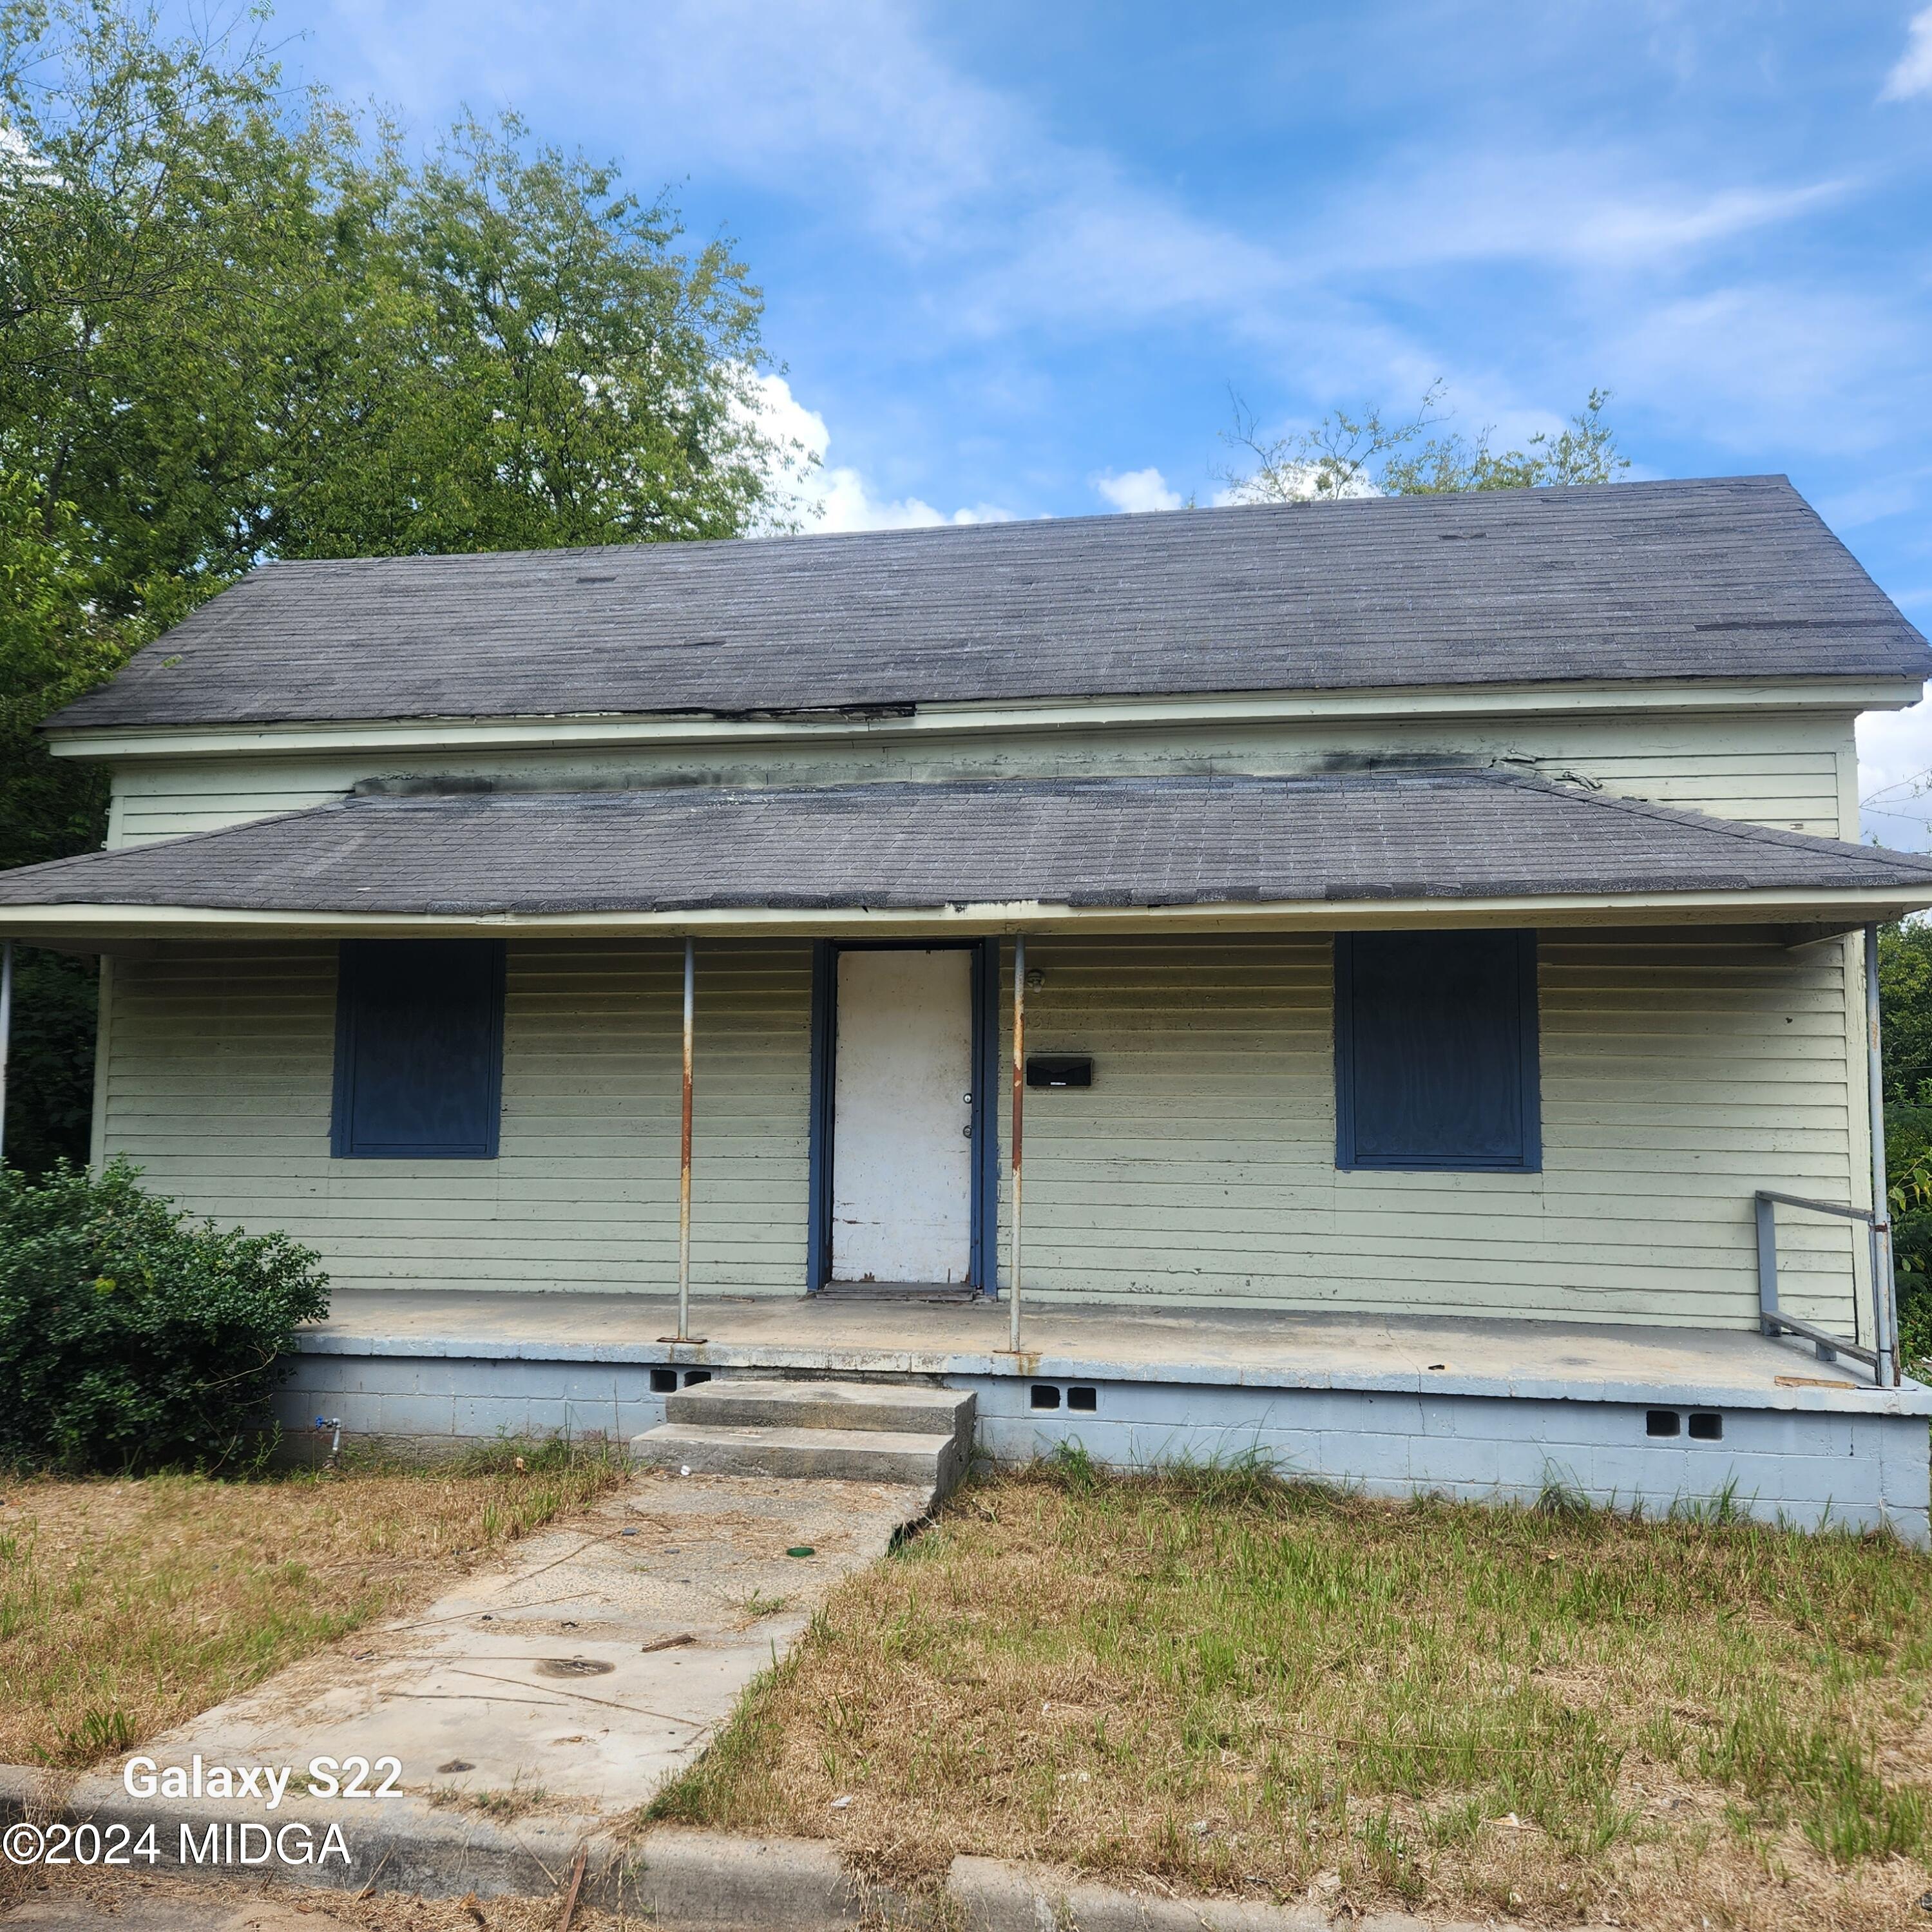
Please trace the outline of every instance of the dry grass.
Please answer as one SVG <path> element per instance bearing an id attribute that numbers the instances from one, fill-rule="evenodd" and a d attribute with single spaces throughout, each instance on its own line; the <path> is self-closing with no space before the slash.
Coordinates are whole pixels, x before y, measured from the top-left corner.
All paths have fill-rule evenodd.
<path id="1" fill-rule="evenodd" d="M 8 1690 L 0 1705 L 0 1761 L 80 1766 L 118 1752 L 252 1685 L 278 1668 L 367 1624 L 423 1602 L 494 1547 L 583 1505 L 624 1479 L 620 1461 L 546 1446 L 509 1446 L 430 1472 L 383 1466 L 233 1483 L 183 1476 L 86 1483 L 38 1479 L 0 1484 L 0 1667 Z"/>
<path id="2" fill-rule="evenodd" d="M 860 1868 L 900 1882 L 931 1882 L 960 1852 L 1034 1859 L 1189 1891 L 1529 1919 L 1666 1926 L 1859 1927 L 1924 1922 L 1931 1748 L 1932 1561 L 1884 1540 L 1805 1537 L 1724 1521 L 1640 1525 L 1585 1510 L 1502 1511 L 1429 1502 L 1384 1506 L 1238 1472 L 1110 1482 L 1078 1466 L 971 1487 L 901 1555 L 843 1586 L 794 1655 L 759 1682 L 711 1752 L 651 1809 L 653 1818 L 835 1838 Z"/>

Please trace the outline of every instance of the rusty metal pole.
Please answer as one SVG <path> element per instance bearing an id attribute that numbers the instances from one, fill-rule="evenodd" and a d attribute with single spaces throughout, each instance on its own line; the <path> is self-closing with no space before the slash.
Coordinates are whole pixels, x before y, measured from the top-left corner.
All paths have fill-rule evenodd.
<path id="1" fill-rule="evenodd" d="M 1900 1380 L 1896 1294 L 1890 1220 L 1885 1127 L 1877 926 L 1872 924 L 1864 928 L 1863 963 L 1866 1007 L 1869 1128 L 1873 1171 L 1871 1250 L 1874 1327 L 1874 1348 L 1878 1357 L 1874 1379 L 1881 1385 L 1897 1385 Z"/>
<path id="2" fill-rule="evenodd" d="M 1022 1150 L 1024 1079 L 1024 1048 L 1025 940 L 1024 935 L 1016 935 L 1013 980 L 1013 1028 L 1011 1143 L 1011 1222 L 1010 1272 L 1010 1348 L 1016 1355 L 1020 1350 L 1022 1225 Z"/>
<path id="3" fill-rule="evenodd" d="M 679 1202 L 679 1249 L 677 1342 L 689 1340 L 689 1295 L 692 1165 L 693 1132 L 694 980 L 694 940 L 688 936 L 685 943 L 683 977 L 682 1107 Z"/>

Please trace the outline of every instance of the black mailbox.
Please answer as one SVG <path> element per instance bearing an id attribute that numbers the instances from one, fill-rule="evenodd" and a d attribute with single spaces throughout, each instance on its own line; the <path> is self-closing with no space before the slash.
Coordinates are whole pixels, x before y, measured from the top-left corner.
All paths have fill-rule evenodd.
<path id="1" fill-rule="evenodd" d="M 1036 1055 L 1028 1058 L 1026 1084 L 1031 1088 L 1090 1088 L 1094 1079 L 1091 1057 Z"/>

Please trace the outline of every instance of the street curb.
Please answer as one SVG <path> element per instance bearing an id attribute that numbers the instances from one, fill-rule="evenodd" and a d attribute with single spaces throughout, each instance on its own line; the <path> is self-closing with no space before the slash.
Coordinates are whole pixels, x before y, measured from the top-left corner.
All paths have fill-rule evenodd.
<path id="1" fill-rule="evenodd" d="M 1338 1920 L 1311 1906 L 1280 1906 L 1238 1900 L 1180 1898 L 1150 1892 L 1123 1891 L 1046 1868 L 963 1855 L 952 1860 L 945 1893 L 968 1932 L 1327 1932 L 1340 1922 L 1356 1932 L 1508 1932 L 1508 1928 L 1478 1928 L 1466 1922 L 1422 1919 L 1403 1913 L 1377 1913 Z"/>
<path id="2" fill-rule="evenodd" d="M 268 1814 L 254 1801 L 135 1800 L 115 1777 L 81 1776 L 0 1763 L 0 1822 L 126 1826 L 136 1838 L 154 1827 L 158 1858 L 133 1868 L 143 1875 L 269 1876 L 294 1885 L 435 1897 L 544 1896 L 562 1888 L 580 1850 L 586 1854 L 584 1900 L 608 1909 L 640 1912 L 667 1932 L 848 1932 L 886 1924 L 934 1932 L 1479 1932 L 1468 1923 L 1385 1912 L 1334 1918 L 1318 1908 L 1123 1891 L 1049 1868 L 970 1856 L 956 1857 L 938 1898 L 910 1896 L 864 1884 L 829 1840 L 766 1839 L 661 1827 L 629 1840 L 533 1817 L 508 1826 L 406 1798 L 364 1805 L 290 1798 Z M 208 1831 L 247 1826 L 274 1832 L 296 1825 L 319 1840 L 331 1824 L 341 1826 L 350 1855 L 324 1865 L 184 1862 L 178 1855 L 184 1831 L 205 1845 Z M 1492 1921 L 1480 1932 L 1513 1932 Z"/>
<path id="3" fill-rule="evenodd" d="M 829 1841 L 754 1839 L 724 1834 L 660 1828 L 627 1846 L 628 1867 L 622 1877 L 624 1904 L 646 1913 L 658 1926 L 708 1932 L 719 1928 L 744 1928 L 746 1932 L 844 1932 L 867 1918 L 868 1894 Z M 872 1895 L 872 1920 L 920 1917 L 892 1895 Z"/>
<path id="4" fill-rule="evenodd" d="M 124 1826 L 135 1839 L 154 1827 L 158 1857 L 131 1866 L 136 1873 L 262 1876 L 334 1890 L 377 1888 L 433 1896 L 547 1894 L 565 1880 L 585 1834 L 560 1824 L 532 1817 L 508 1827 L 468 1814 L 431 1809 L 412 1799 L 361 1803 L 290 1798 L 268 1814 L 258 1801 L 148 1800 L 130 1797 L 118 1777 L 85 1776 L 70 1780 L 64 1774 L 0 1764 L 0 1820 L 94 1825 L 104 1832 Z M 321 1843 L 331 1826 L 340 1827 L 349 1856 L 320 1864 L 289 1864 L 264 1856 L 234 1857 L 226 1832 L 246 1826 L 273 1837 L 291 1826 L 304 1827 L 311 1842 Z M 614 1842 L 592 1838 L 586 1876 L 604 1882 L 619 1856 Z M 205 1862 L 181 1857 L 184 1833 L 204 1846 L 212 1826 L 220 1857 Z"/>

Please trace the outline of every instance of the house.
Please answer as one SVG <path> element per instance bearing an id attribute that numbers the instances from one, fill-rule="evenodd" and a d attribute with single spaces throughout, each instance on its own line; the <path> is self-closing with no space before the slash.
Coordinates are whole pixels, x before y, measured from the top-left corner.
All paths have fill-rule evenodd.
<path id="1" fill-rule="evenodd" d="M 422 1439 L 647 1427 L 681 1381 L 740 1373 L 920 1376 L 975 1392 L 982 1447 L 1016 1458 L 1071 1438 L 1114 1462 L 1247 1451 L 1372 1490 L 1524 1496 L 1552 1482 L 1652 1510 L 1706 1502 L 1927 1536 L 1928 1391 L 1900 1377 L 1886 1242 L 1870 964 L 1874 924 L 1932 904 L 1932 862 L 1857 844 L 1854 719 L 1918 699 L 1932 652 L 1784 478 L 1748 478 L 541 554 L 272 564 L 251 574 L 49 723 L 54 749 L 112 770 L 107 849 L 0 877 L 0 933 L 102 956 L 95 1144 L 195 1210 L 291 1233 L 322 1252 L 336 1293 L 286 1396 L 288 1420 Z"/>

